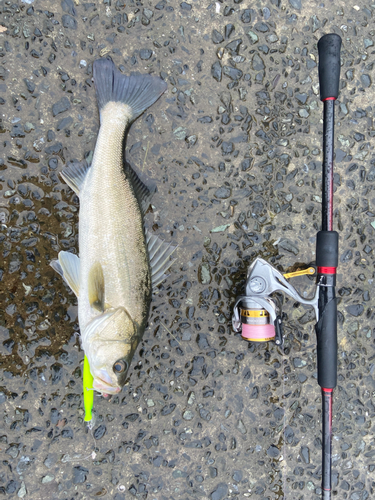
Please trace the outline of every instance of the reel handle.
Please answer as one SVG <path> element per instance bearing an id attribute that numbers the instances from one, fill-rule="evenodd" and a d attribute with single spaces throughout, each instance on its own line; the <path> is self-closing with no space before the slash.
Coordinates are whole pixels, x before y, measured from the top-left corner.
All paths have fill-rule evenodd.
<path id="1" fill-rule="evenodd" d="M 339 91 L 340 67 L 340 51 L 342 40 L 340 36 L 336 34 L 328 34 L 321 37 L 318 43 L 319 63 L 320 99 L 323 101 L 327 99 L 337 99 Z"/>
<path id="2" fill-rule="evenodd" d="M 283 328 L 282 319 L 280 315 L 278 315 L 274 323 L 275 329 L 275 342 L 277 346 L 282 347 L 284 342 L 284 333 Z"/>

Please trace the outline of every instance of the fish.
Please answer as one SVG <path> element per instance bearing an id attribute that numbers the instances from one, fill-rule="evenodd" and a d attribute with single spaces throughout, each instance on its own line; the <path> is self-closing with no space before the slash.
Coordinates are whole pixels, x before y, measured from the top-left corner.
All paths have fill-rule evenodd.
<path id="1" fill-rule="evenodd" d="M 80 201 L 78 234 L 79 242 L 79 255 L 66 251 L 60 251 L 57 259 L 49 263 L 63 278 L 77 297 L 81 345 L 89 364 L 93 380 L 92 388 L 104 395 L 118 394 L 125 384 L 132 359 L 146 329 L 153 289 L 166 279 L 168 270 L 174 261 L 171 257 L 177 246 L 164 241 L 144 228 L 144 214 L 148 210 L 155 188 L 150 189 L 144 184 L 124 157 L 126 137 L 130 125 L 166 91 L 167 84 L 158 77 L 146 74 L 132 73 L 128 76 L 119 71 L 110 58 L 102 58 L 93 62 L 93 76 L 100 116 L 100 126 L 91 166 L 84 163 L 73 163 L 62 170 L 61 177 L 78 196 Z"/>

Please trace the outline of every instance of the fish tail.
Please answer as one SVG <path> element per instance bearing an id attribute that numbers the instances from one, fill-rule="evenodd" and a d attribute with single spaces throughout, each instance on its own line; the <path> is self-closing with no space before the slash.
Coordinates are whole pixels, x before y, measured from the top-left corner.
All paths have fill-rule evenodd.
<path id="1" fill-rule="evenodd" d="M 130 121 L 134 121 L 139 116 L 159 98 L 167 90 L 167 85 L 161 78 L 147 74 L 132 73 L 128 76 L 121 73 L 115 66 L 113 62 L 110 58 L 103 58 L 93 62 L 93 76 L 96 89 L 99 111 L 109 102 L 120 102 L 129 106 L 131 113 L 131 117 Z"/>

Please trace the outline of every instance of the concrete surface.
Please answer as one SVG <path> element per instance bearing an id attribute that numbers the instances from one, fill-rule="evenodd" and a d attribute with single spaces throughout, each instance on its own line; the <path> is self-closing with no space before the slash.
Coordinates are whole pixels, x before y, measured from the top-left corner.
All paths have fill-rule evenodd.
<path id="1" fill-rule="evenodd" d="M 324 33 L 335 32 L 343 38 L 340 94 L 336 107 L 336 145 L 334 225 L 340 234 L 339 301 L 339 381 L 334 397 L 334 496 L 339 499 L 362 500 L 373 497 L 375 460 L 373 298 L 374 260 L 374 193 L 375 169 L 373 108 L 374 23 L 375 5 L 361 1 L 316 3 L 299 0 L 259 2 L 188 0 L 82 2 L 69 0 L 24 2 L 0 1 L 0 203 L 2 259 L 0 263 L 0 368 L 1 448 L 0 493 L 7 498 L 50 499 L 127 499 L 169 500 L 242 498 L 300 500 L 320 498 L 321 466 L 321 400 L 317 383 L 314 323 L 311 311 L 288 300 L 284 301 L 285 346 L 282 351 L 273 344 L 248 344 L 231 331 L 230 320 L 234 297 L 241 292 L 248 264 L 259 254 L 283 271 L 314 262 L 315 239 L 321 216 L 322 105 L 318 96 L 317 41 Z M 134 359 L 128 382 L 120 396 L 109 401 L 95 396 L 96 421 L 91 431 L 84 425 L 81 380 L 83 354 L 79 346 L 76 299 L 48 265 L 61 248 L 77 252 L 78 199 L 57 176 L 67 161 L 92 157 L 99 121 L 91 71 L 94 59 L 108 54 L 125 74 L 133 70 L 161 75 L 168 83 L 168 92 L 131 127 L 127 143 L 127 158 L 144 176 L 157 182 L 158 190 L 146 223 L 156 234 L 180 244 L 171 274 L 153 300 L 149 327 Z M 296 278 L 292 284 L 308 295 L 313 293 L 314 279 Z"/>

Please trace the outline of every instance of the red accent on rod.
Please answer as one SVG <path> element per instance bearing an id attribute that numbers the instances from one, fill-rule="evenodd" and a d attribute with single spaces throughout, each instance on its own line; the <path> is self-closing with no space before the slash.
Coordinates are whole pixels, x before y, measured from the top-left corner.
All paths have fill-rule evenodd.
<path id="1" fill-rule="evenodd" d="M 329 274 L 331 275 L 336 274 L 336 267 L 318 267 L 317 270 L 318 274 Z"/>
<path id="2" fill-rule="evenodd" d="M 328 97 L 322 100 L 323 102 L 329 100 L 336 100 L 336 98 L 334 97 Z"/>
<path id="3" fill-rule="evenodd" d="M 322 387 L 322 391 L 332 393 L 333 391 L 333 389 L 323 388 Z"/>

